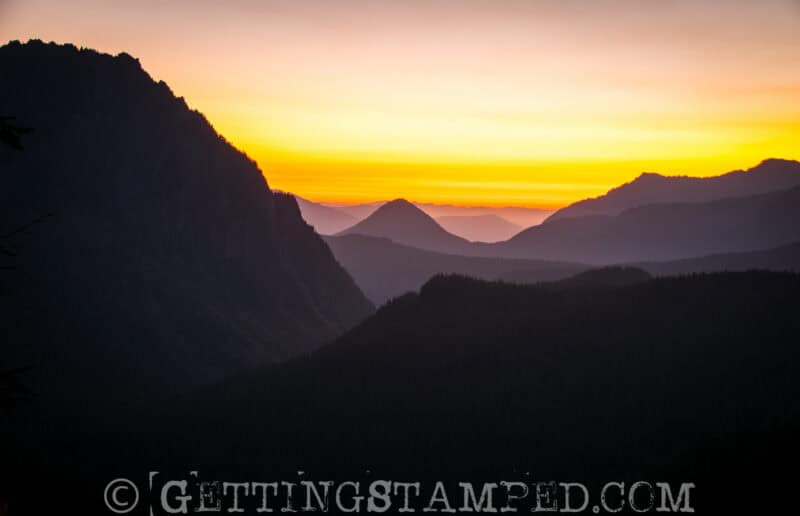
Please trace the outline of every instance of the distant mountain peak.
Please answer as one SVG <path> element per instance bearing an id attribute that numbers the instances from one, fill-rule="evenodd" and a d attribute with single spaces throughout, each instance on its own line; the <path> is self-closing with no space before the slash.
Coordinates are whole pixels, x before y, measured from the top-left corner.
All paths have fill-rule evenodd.
<path id="1" fill-rule="evenodd" d="M 377 209 L 365 221 L 372 219 L 378 219 L 390 217 L 404 217 L 407 222 L 414 220 L 420 223 L 439 226 L 434 219 L 412 203 L 404 199 L 400 198 L 388 202 L 384 204 Z"/>
<path id="2" fill-rule="evenodd" d="M 403 207 L 417 209 L 412 203 L 403 198 L 399 198 L 386 202 L 383 207 Z"/>
<path id="3" fill-rule="evenodd" d="M 421 209 L 405 199 L 395 199 L 381 206 L 365 219 L 336 235 L 359 234 L 369 236 L 388 238 L 394 242 L 424 249 L 448 253 L 461 253 L 470 245 L 468 241 L 450 233 L 446 230 L 433 218 Z"/>
<path id="4" fill-rule="evenodd" d="M 412 215 L 430 219 L 433 223 L 434 219 L 428 215 L 421 209 L 405 199 L 399 198 L 385 203 L 374 211 L 373 215 L 383 214 L 384 215 L 388 213 Z"/>

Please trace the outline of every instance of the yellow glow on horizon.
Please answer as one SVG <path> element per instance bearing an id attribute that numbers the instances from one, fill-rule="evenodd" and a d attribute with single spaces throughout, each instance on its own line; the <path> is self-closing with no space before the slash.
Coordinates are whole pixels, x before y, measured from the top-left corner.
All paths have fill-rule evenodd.
<path id="1" fill-rule="evenodd" d="M 39 38 L 134 55 L 154 78 L 164 80 L 195 109 L 202 111 L 222 135 L 258 162 L 271 187 L 325 202 L 367 202 L 402 197 L 421 202 L 470 205 L 556 208 L 606 191 L 647 171 L 671 175 L 710 176 L 753 166 L 769 157 L 800 159 L 800 9 L 795 0 L 676 0 L 671 2 L 539 0 L 382 1 L 248 0 L 180 2 L 168 0 L 106 1 L 10 0 L 0 6 L 0 40 Z"/>

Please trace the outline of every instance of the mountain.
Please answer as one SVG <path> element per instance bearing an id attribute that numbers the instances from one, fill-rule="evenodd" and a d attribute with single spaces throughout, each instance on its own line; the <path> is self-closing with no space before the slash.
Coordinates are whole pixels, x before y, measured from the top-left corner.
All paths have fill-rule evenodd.
<path id="1" fill-rule="evenodd" d="M 523 229 L 522 227 L 514 224 L 494 214 L 487 214 L 483 215 L 460 215 L 442 216 L 435 219 L 437 223 L 447 231 L 470 241 L 491 242 L 503 241 L 508 239 Z"/>
<path id="2" fill-rule="evenodd" d="M 432 277 L 438 274 L 461 274 L 476 278 L 491 280 L 502 278 L 506 275 L 524 271 L 525 277 L 534 281 L 548 281 L 560 279 L 585 270 L 588 266 L 575 263 L 565 263 L 549 261 L 462 256 L 433 252 L 395 243 L 388 239 L 354 234 L 325 238 L 337 261 L 342 264 L 371 301 L 377 305 L 381 305 L 390 299 L 411 291 L 416 291 Z"/>
<path id="3" fill-rule="evenodd" d="M 737 253 L 717 254 L 694 258 L 665 262 L 645 262 L 634 265 L 658 276 L 688 274 L 706 272 L 726 272 L 756 270 L 762 270 L 800 272 L 800 242 L 791 244 L 768 250 Z"/>
<path id="4" fill-rule="evenodd" d="M 494 242 L 508 239 L 523 228 L 541 223 L 552 212 L 531 208 L 454 206 L 423 203 L 412 203 L 418 208 L 433 218 L 449 232 L 468 240 L 488 242 Z M 336 205 L 317 203 L 296 196 L 304 219 L 318 230 L 318 234 L 331 235 L 342 231 L 371 215 L 387 202 L 380 202 L 351 205 Z"/>
<path id="5" fill-rule="evenodd" d="M 588 263 L 600 265 L 652 261 L 668 261 L 720 253 L 745 252 L 768 249 L 800 240 L 800 186 L 786 190 L 751 196 L 725 199 L 706 203 L 682 203 L 649 205 L 629 209 L 616 216 L 607 215 L 561 218 L 524 230 L 508 241 L 489 245 L 475 245 L 472 254 Z"/>
<path id="6" fill-rule="evenodd" d="M 343 230 L 357 223 L 359 219 L 351 215 L 340 209 L 309 201 L 301 197 L 294 195 L 300 210 L 303 219 L 315 229 L 318 234 L 323 235 L 331 235 Z"/>
<path id="7" fill-rule="evenodd" d="M 183 422 L 176 435 L 195 436 L 196 451 L 187 451 L 189 457 L 228 458 L 241 449 L 254 464 L 269 464 L 273 470 L 331 471 L 358 475 L 368 463 L 374 478 L 499 478 L 535 471 L 537 481 L 579 471 L 581 482 L 608 482 L 610 478 L 655 478 L 697 483 L 697 513 L 743 504 L 741 497 L 730 498 L 730 489 L 791 483 L 778 465 L 791 465 L 797 456 L 796 433 L 800 411 L 799 353 L 795 338 L 800 329 L 794 303 L 800 293 L 800 276 L 774 273 L 738 273 L 648 280 L 626 286 L 568 289 L 488 283 L 457 276 L 436 276 L 419 291 L 388 303 L 364 323 L 311 356 L 235 378 L 209 392 L 194 410 L 185 406 L 174 416 Z"/>
<path id="8" fill-rule="evenodd" d="M 704 273 L 721 272 L 739 272 L 759 270 L 781 272 L 800 272 L 800 242 L 772 249 L 750 252 L 717 254 L 680 260 L 660 262 L 641 262 L 622 267 L 623 270 L 638 271 L 644 272 L 647 276 L 642 275 L 641 279 L 651 276 L 669 276 Z M 524 269 L 519 269 L 503 274 L 496 278 L 502 281 L 521 284 L 537 284 L 542 282 L 541 276 L 535 271 L 528 271 Z M 593 273 L 599 269 L 591 269 L 588 273 Z M 617 269 L 617 267 L 610 267 L 602 270 Z M 636 279 L 635 272 L 630 278 Z"/>
<path id="9" fill-rule="evenodd" d="M 72 421 L 80 421 L 85 409 L 99 402 L 121 412 L 125 402 L 149 403 L 246 368 L 306 353 L 350 328 L 374 310 L 319 236 L 303 220 L 293 197 L 271 192 L 257 165 L 218 134 L 200 113 L 190 110 L 182 98 L 176 98 L 164 82 L 155 83 L 135 59 L 125 53 L 115 57 L 72 46 L 32 41 L 24 45 L 14 41 L 0 49 L 0 112 L 15 116 L 18 124 L 35 129 L 22 138 L 24 150 L 0 149 L 4 187 L 0 191 L 0 234 L 13 235 L 3 244 L 12 250 L 3 264 L 16 269 L 0 275 L 0 309 L 4 315 L 2 366 L 31 367 L 31 385 L 41 406 L 61 412 Z"/>
<path id="10" fill-rule="evenodd" d="M 617 215 L 628 209 L 649 204 L 678 203 L 702 203 L 726 198 L 747 196 L 788 189 L 800 185 L 800 162 L 788 160 L 768 159 L 750 169 L 730 172 L 716 177 L 703 178 L 680 176 L 664 176 L 653 173 L 644 173 L 634 180 L 611 190 L 603 196 L 579 201 L 559 210 L 546 219 L 546 223 L 566 218 L 594 215 Z"/>
<path id="11" fill-rule="evenodd" d="M 436 481 L 443 479 L 452 497 L 462 494 L 449 483 L 468 479 L 478 484 L 500 480 L 542 482 L 562 478 L 586 483 L 593 501 L 607 482 L 669 482 L 675 495 L 681 483 L 692 482 L 691 505 L 697 514 L 773 514 L 786 498 L 731 496 L 731 492 L 791 492 L 795 478 L 784 474 L 800 457 L 796 435 L 800 427 L 800 348 L 795 344 L 800 325 L 795 306 L 800 290 L 800 275 L 750 272 L 654 279 L 625 286 L 569 289 L 484 282 L 459 276 L 436 276 L 418 292 L 393 300 L 349 332 L 307 356 L 241 373 L 155 414 L 158 424 L 142 432 L 135 426 L 119 434 L 25 434 L 26 446 L 0 441 L 5 464 L 14 465 L 3 481 L 29 496 L 24 514 L 50 514 L 42 505 L 63 503 L 64 496 L 106 513 L 91 485 L 107 485 L 110 471 L 147 471 L 154 463 L 172 479 L 186 471 L 186 464 L 203 464 L 201 479 L 236 478 L 362 481 L 363 494 L 375 479 L 422 482 L 418 507 L 424 507 Z M 48 471 L 53 496 L 40 497 L 41 471 Z M 394 497 L 389 513 L 395 512 L 403 497 Z M 500 489 L 494 506 L 502 507 L 505 500 Z M 253 513 L 261 497 L 248 504 Z M 609 506 L 621 499 L 615 492 Z"/>
<path id="12" fill-rule="evenodd" d="M 517 207 L 466 206 L 459 206 L 416 202 L 414 204 L 435 219 L 442 217 L 455 216 L 463 216 L 494 215 L 508 221 L 517 226 L 524 228 L 540 224 L 554 211 L 535 208 Z"/>
<path id="13" fill-rule="evenodd" d="M 397 243 L 428 250 L 453 254 L 461 254 L 467 252 L 471 247 L 469 242 L 446 231 L 435 220 L 413 204 L 403 199 L 397 199 L 383 205 L 368 217 L 355 225 L 337 234 L 336 236 L 351 235 L 355 234 L 387 238 Z"/>
<path id="14" fill-rule="evenodd" d="M 330 204 L 326 205 L 353 217 L 358 221 L 363 220 L 368 217 L 384 204 L 386 202 L 372 202 L 374 203 L 369 203 L 349 205 L 345 204 L 341 205 Z"/>

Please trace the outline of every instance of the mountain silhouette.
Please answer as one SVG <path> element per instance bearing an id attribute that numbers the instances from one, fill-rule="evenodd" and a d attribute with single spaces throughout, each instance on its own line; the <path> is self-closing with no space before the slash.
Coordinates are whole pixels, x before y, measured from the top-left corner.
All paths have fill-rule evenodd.
<path id="1" fill-rule="evenodd" d="M 534 282 L 550 281 L 564 278 L 590 268 L 583 264 L 534 260 L 463 256 L 435 252 L 395 243 L 389 239 L 355 234 L 325 238 L 338 262 L 343 265 L 370 300 L 378 306 L 390 299 L 411 291 L 417 291 L 424 283 L 437 274 L 461 274 L 472 277 L 489 280 L 502 279 L 505 275 L 523 271 L 527 279 Z"/>
<path id="2" fill-rule="evenodd" d="M 540 223 L 551 212 L 532 208 L 454 206 L 412 202 L 412 204 L 431 217 L 448 232 L 470 241 L 493 242 L 506 240 L 524 228 Z M 322 235 L 332 235 L 343 231 L 368 217 L 387 202 L 380 202 L 351 205 L 329 205 L 313 202 L 296 195 L 303 218 Z"/>
<path id="3" fill-rule="evenodd" d="M 701 272 L 739 272 L 753 270 L 764 270 L 794 272 L 800 272 L 800 242 L 795 243 L 768 250 L 737 253 L 717 254 L 694 258 L 665 262 L 644 262 L 633 265 L 658 276 L 689 274 Z"/>
<path id="4" fill-rule="evenodd" d="M 374 471 L 459 476 L 535 469 L 542 479 L 579 471 L 583 482 L 624 476 L 688 479 L 704 487 L 699 513 L 743 503 L 739 497 L 730 498 L 730 489 L 791 483 L 775 464 L 794 464 L 799 393 L 796 336 L 800 328 L 793 301 L 800 293 L 800 276 L 776 273 L 736 273 L 647 280 L 635 284 L 562 289 L 546 285 L 530 287 L 484 282 L 460 276 L 436 276 L 418 292 L 391 301 L 355 329 L 304 359 L 240 376 L 206 394 L 196 408 L 178 412 L 183 435 L 207 428 L 196 449 L 224 458 L 242 448 L 256 464 L 355 473 L 367 463 Z"/>
<path id="5" fill-rule="evenodd" d="M 124 410 L 122 401 L 147 403 L 242 369 L 304 353 L 344 332 L 374 310 L 326 245 L 303 220 L 293 197 L 271 192 L 256 164 L 225 141 L 199 112 L 193 111 L 162 82 L 154 82 L 135 59 L 125 53 L 115 57 L 72 46 L 30 42 L 13 42 L 0 48 L 0 113 L 14 114 L 18 123 L 35 130 L 24 138 L 24 151 L 0 149 L 4 182 L 0 194 L 0 234 L 50 212 L 54 216 L 15 237 L 13 244 L 20 272 L 0 275 L 0 306 L 4 319 L 15 323 L 4 332 L 3 363 L 31 367 L 31 385 L 42 406 L 67 414 L 77 422 L 84 408 L 108 402 L 108 409 Z"/>
<path id="6" fill-rule="evenodd" d="M 600 271 L 620 269 L 631 272 L 631 280 L 636 281 L 636 271 L 641 271 L 650 276 L 671 276 L 691 274 L 719 272 L 741 272 L 758 270 L 780 272 L 800 272 L 800 243 L 793 243 L 788 245 L 762 251 L 716 254 L 680 260 L 659 262 L 642 262 L 620 266 L 588 270 L 587 275 Z M 538 284 L 542 282 L 541 276 L 536 270 L 530 271 L 519 269 L 500 275 L 497 279 L 508 282 L 522 284 Z M 646 279 L 643 274 L 640 279 Z"/>
<path id="7" fill-rule="evenodd" d="M 409 202 L 400 200 L 385 204 L 364 220 L 335 235 L 359 234 L 386 238 L 404 245 L 446 254 L 469 256 L 524 259 L 601 265 L 680 260 L 716 254 L 749 252 L 769 249 L 800 241 L 800 227 L 795 222 L 800 216 L 800 186 L 761 194 L 732 197 L 706 202 L 683 202 L 648 204 L 627 209 L 616 215 L 593 215 L 552 219 L 545 223 L 522 230 L 507 241 L 491 243 L 469 242 L 448 232 L 429 216 Z M 767 160 L 758 173 L 778 177 L 785 177 L 784 166 L 793 162 Z M 754 177 L 752 171 L 739 173 L 734 178 Z M 738 179 L 735 184 L 750 184 L 744 179 Z"/>
<path id="8" fill-rule="evenodd" d="M 446 231 L 435 220 L 413 204 L 403 199 L 397 199 L 386 203 L 365 219 L 351 227 L 339 232 L 337 236 L 358 234 L 362 235 L 387 238 L 397 243 L 432 251 L 455 254 L 463 254 L 471 248 L 469 242 Z"/>
<path id="9" fill-rule="evenodd" d="M 447 231 L 470 241 L 489 242 L 495 242 L 507 240 L 524 228 L 508 221 L 497 215 L 491 214 L 483 215 L 454 215 L 438 217 L 434 220 Z"/>
<path id="10" fill-rule="evenodd" d="M 747 196 L 787 189 L 800 185 L 800 162 L 780 159 L 768 159 L 751 169 L 730 172 L 719 176 L 704 178 L 681 176 L 665 176 L 653 173 L 644 173 L 633 181 L 620 186 L 599 197 L 578 201 L 552 214 L 545 222 L 550 222 L 566 218 L 594 215 L 617 215 L 628 209 L 649 204 L 680 203 L 692 203 L 705 202 L 733 197 Z"/>
<path id="11" fill-rule="evenodd" d="M 294 195 L 299 207 L 303 219 L 315 229 L 318 234 L 323 235 L 331 235 L 343 230 L 357 223 L 359 219 L 342 210 L 332 207 L 310 201 L 296 195 Z"/>
<path id="12" fill-rule="evenodd" d="M 757 251 L 785 245 L 800 240 L 800 226 L 796 222 L 800 217 L 800 186 L 791 189 L 751 196 L 731 198 L 704 203 L 683 203 L 647 205 L 626 210 L 618 215 L 599 215 L 556 219 L 525 230 L 505 242 L 473 247 L 473 253 L 484 255 L 568 261 L 605 265 L 645 261 L 667 261 L 723 253 Z"/>
<path id="13" fill-rule="evenodd" d="M 731 491 L 768 490 L 791 493 L 794 477 L 784 475 L 800 455 L 797 438 L 800 401 L 797 298 L 800 293 L 800 275 L 750 272 L 652 279 L 628 285 L 567 288 L 490 283 L 454 275 L 433 277 L 420 291 L 391 301 L 349 332 L 306 356 L 244 372 L 184 398 L 117 434 L 25 433 L 25 447 L 0 442 L 5 464 L 14 464 L 4 482 L 31 494 L 23 514 L 48 514 L 72 492 L 71 502 L 97 501 L 97 491 L 83 485 L 105 485 L 113 468 L 139 471 L 158 463 L 159 471 L 184 471 L 187 464 L 226 464 L 224 469 L 203 468 L 205 475 L 259 473 L 270 479 L 311 472 L 309 479 L 414 479 L 429 488 L 438 479 L 512 480 L 579 478 L 595 496 L 610 478 L 629 483 L 638 479 L 696 483 L 692 506 L 698 514 L 771 513 L 785 502 L 785 497 L 730 497 Z M 54 481 L 48 498 L 38 495 L 42 470 Z"/>

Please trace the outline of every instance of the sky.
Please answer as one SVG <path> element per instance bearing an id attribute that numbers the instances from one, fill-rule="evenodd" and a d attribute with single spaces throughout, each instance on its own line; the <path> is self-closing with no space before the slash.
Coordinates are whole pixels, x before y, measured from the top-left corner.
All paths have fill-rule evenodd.
<path id="1" fill-rule="evenodd" d="M 163 80 L 193 108 L 203 112 L 219 132 L 258 163 L 272 187 L 319 201 L 353 203 L 404 197 L 415 201 L 469 205 L 555 208 L 601 193 L 646 171 L 675 175 L 707 176 L 753 166 L 769 156 L 800 160 L 800 0 L 253 0 L 136 0 L 0 0 L 0 42 L 35 38 L 136 56 L 154 79 Z"/>

